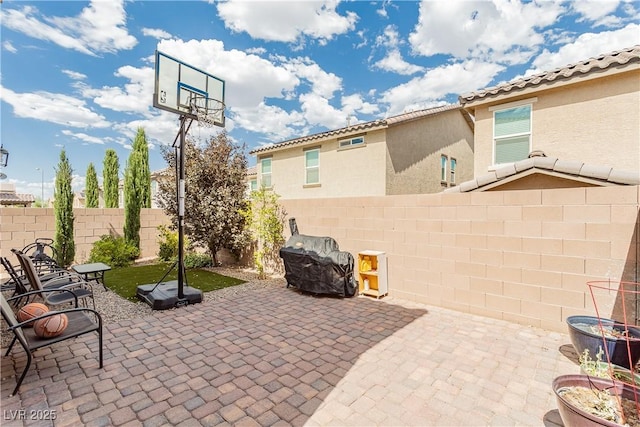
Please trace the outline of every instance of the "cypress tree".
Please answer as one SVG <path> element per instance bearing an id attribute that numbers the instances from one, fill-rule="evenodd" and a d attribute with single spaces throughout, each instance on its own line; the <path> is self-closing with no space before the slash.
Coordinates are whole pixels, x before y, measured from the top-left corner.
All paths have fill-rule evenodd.
<path id="1" fill-rule="evenodd" d="M 75 255 L 74 229 L 73 199 L 74 195 L 72 189 L 72 169 L 63 148 L 60 155 L 60 160 L 56 172 L 54 197 L 55 225 L 55 234 L 54 245 L 57 257 L 56 262 L 63 267 L 68 267 L 73 262 Z"/>
<path id="2" fill-rule="evenodd" d="M 85 204 L 86 208 L 99 208 L 99 188 L 98 184 L 97 175 L 93 163 L 89 163 L 87 171 L 86 180 L 86 187 L 85 192 L 86 202 Z"/>
<path id="3" fill-rule="evenodd" d="M 107 149 L 103 163 L 103 176 L 104 194 L 105 208 L 119 208 L 119 196 L 118 192 L 119 186 L 119 162 L 117 154 L 114 149 Z"/>
<path id="4" fill-rule="evenodd" d="M 149 160 L 148 145 L 144 128 L 139 127 L 133 143 L 133 151 L 140 153 L 140 161 L 138 177 L 140 184 L 139 190 L 140 208 L 151 208 L 151 195 L 150 172 Z"/>
<path id="5" fill-rule="evenodd" d="M 141 185 L 140 172 L 142 164 L 141 154 L 134 150 L 130 155 L 125 169 L 124 188 L 124 194 L 125 210 L 124 236 L 126 241 L 139 249 L 140 245 L 140 239 L 139 235 L 140 225 L 140 213 L 142 202 L 140 198 L 141 191 L 140 189 Z"/>

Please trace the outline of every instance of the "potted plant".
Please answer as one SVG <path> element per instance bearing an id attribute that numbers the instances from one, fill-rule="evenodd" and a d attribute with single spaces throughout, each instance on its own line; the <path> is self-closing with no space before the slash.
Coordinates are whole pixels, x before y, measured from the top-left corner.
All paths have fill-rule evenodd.
<path id="1" fill-rule="evenodd" d="M 633 427 L 640 426 L 640 408 L 638 404 L 638 389 L 630 385 L 608 379 L 593 377 L 586 375 L 562 375 L 553 380 L 552 386 L 555 394 L 559 412 L 565 427 L 580 426 L 598 426 L 615 427 L 626 425 Z"/>
<path id="2" fill-rule="evenodd" d="M 635 327 L 622 325 L 614 320 L 589 316 L 569 316 L 567 321 L 570 339 L 578 354 L 583 354 L 586 349 L 591 354 L 596 355 L 600 348 L 604 348 L 608 358 L 607 362 L 629 369 L 637 364 L 640 359 L 640 329 Z"/>
<path id="3" fill-rule="evenodd" d="M 600 346 L 595 359 L 592 359 L 589 350 L 585 349 L 579 358 L 581 373 L 587 375 L 600 378 L 607 378 L 623 382 L 636 387 L 640 386 L 640 374 L 619 366 L 605 362 L 602 359 L 604 352 L 601 346 Z"/>

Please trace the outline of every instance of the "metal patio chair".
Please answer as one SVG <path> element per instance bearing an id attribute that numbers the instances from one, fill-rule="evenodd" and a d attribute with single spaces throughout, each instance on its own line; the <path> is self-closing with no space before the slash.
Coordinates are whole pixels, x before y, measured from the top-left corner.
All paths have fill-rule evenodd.
<path id="1" fill-rule="evenodd" d="M 19 250 L 11 249 L 16 255 L 28 280 L 32 290 L 43 299 L 44 303 L 51 306 L 57 306 L 71 303 L 77 299 L 86 301 L 89 297 L 95 310 L 95 301 L 92 286 L 78 275 L 74 273 L 70 272 L 58 278 L 53 278 L 43 283 L 39 276 L 31 258 L 25 255 Z M 67 289 L 73 291 L 73 296 L 67 293 L 49 294 L 41 291 L 47 289 Z M 40 294 L 36 293 L 40 290 Z"/>
<path id="2" fill-rule="evenodd" d="M 103 351 L 102 318 L 98 312 L 89 308 L 79 308 L 75 298 L 75 308 L 61 311 L 52 311 L 33 319 L 22 322 L 18 321 L 9 303 L 20 296 L 5 299 L 4 295 L 0 295 L 0 301 L 1 313 L 8 326 L 8 331 L 12 332 L 14 336 L 5 355 L 8 356 L 16 341 L 20 343 L 27 356 L 27 363 L 11 395 L 16 395 L 29 369 L 33 359 L 32 352 L 40 348 L 45 347 L 92 332 L 98 332 L 99 367 L 103 368 Z M 39 319 L 50 317 L 63 312 L 68 317 L 68 326 L 60 336 L 49 338 L 41 338 L 35 335 L 34 328 L 25 325 Z M 67 289 L 50 289 L 46 290 L 26 292 L 23 296 L 40 293 L 68 293 L 74 299 L 74 293 Z"/>

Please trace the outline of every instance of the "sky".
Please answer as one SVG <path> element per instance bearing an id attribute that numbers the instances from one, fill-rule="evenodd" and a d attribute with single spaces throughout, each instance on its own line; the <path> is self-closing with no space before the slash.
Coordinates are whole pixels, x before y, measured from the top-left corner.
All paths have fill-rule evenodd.
<path id="1" fill-rule="evenodd" d="M 256 164 L 251 149 L 306 135 L 417 110 L 457 102 L 459 95 L 539 72 L 547 71 L 612 51 L 640 44 L 640 1 L 611 0 L 547 1 L 310 1 L 124 1 L 120 0 L 72 1 L 27 1 L 5 0 L 0 4 L 0 142 L 10 154 L 3 182 L 14 183 L 18 193 L 30 193 L 39 199 L 52 197 L 60 153 L 64 149 L 74 171 L 73 190 L 83 190 L 88 164 L 93 163 L 101 184 L 105 150 L 115 149 L 119 157 L 121 178 L 138 128 L 143 127 L 148 138 L 151 170 L 165 168 L 160 146 L 172 144 L 178 132 L 179 115 L 153 107 L 155 53 L 156 49 L 225 81 L 225 130 L 236 144 L 244 145 L 250 165 Z M 204 140 L 222 129 L 193 124 L 189 133 L 195 140 Z"/>

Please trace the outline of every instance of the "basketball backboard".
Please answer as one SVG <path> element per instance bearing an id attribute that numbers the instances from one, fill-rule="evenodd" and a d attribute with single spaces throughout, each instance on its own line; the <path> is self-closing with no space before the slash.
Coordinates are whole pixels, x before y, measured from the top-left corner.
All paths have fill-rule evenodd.
<path id="1" fill-rule="evenodd" d="M 214 125 L 224 127 L 225 118 L 224 109 L 224 95 L 225 81 L 159 51 L 156 51 L 155 66 L 155 84 L 153 102 L 154 107 L 162 109 L 194 119 L 211 121 Z"/>

